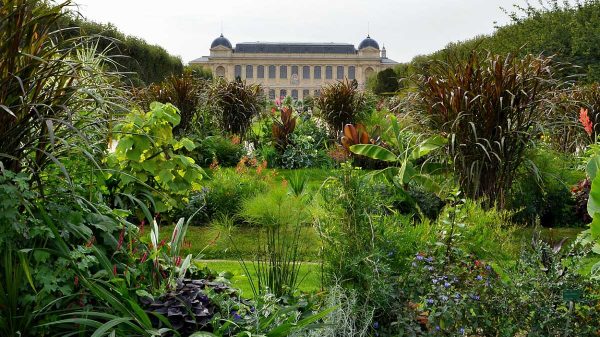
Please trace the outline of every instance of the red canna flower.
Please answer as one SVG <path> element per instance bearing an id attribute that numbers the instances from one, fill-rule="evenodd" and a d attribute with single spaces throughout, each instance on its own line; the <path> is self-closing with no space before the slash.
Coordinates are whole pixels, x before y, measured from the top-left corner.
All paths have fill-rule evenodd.
<path id="1" fill-rule="evenodd" d="M 78 275 L 75 275 L 74 282 L 75 287 L 78 287 L 79 284 L 79 280 Z"/>
<path id="2" fill-rule="evenodd" d="M 588 113 L 588 109 L 581 108 L 580 111 L 580 115 L 579 120 L 582 124 L 583 125 L 586 132 L 589 136 L 591 136 L 593 132 L 593 124 L 590 119 Z"/>
<path id="3" fill-rule="evenodd" d="M 146 260 L 148 256 L 148 252 L 144 252 L 144 253 L 141 258 L 140 261 L 140 263 L 144 263 Z"/>
<path id="4" fill-rule="evenodd" d="M 178 268 L 181 264 L 182 260 L 180 256 L 177 256 L 175 260 L 175 264 Z"/>
<path id="5" fill-rule="evenodd" d="M 125 228 L 124 227 L 120 233 L 118 243 L 116 250 L 119 251 L 122 246 L 124 239 L 125 232 Z"/>
<path id="6" fill-rule="evenodd" d="M 113 266 L 113 275 L 116 276 L 117 274 L 117 266 L 115 263 Z"/>

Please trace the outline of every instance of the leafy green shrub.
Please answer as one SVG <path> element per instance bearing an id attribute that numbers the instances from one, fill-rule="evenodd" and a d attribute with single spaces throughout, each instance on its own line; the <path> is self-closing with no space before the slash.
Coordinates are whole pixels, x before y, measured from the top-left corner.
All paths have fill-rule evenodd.
<path id="1" fill-rule="evenodd" d="M 219 79 L 215 81 L 210 89 L 209 98 L 214 105 L 214 112 L 217 116 L 222 130 L 242 137 L 250 125 L 253 118 L 258 115 L 263 103 L 262 90 L 260 85 L 248 84 L 241 81 L 235 81 L 229 82 L 223 79 Z"/>
<path id="2" fill-rule="evenodd" d="M 582 219 L 575 216 L 575 200 L 571 192 L 571 188 L 584 178 L 584 174 L 577 170 L 574 158 L 567 154 L 558 153 L 548 147 L 542 147 L 528 152 L 528 161 L 517 172 L 517 176 L 510 193 L 509 206 L 514 212 L 513 221 L 520 223 L 534 224 L 539 220 L 540 224 L 546 227 L 569 226 L 577 226 L 582 225 Z"/>
<path id="3" fill-rule="evenodd" d="M 318 143 L 310 136 L 292 134 L 290 138 L 290 142 L 280 159 L 281 162 L 280 167 L 287 169 L 310 168 L 317 168 L 327 166 L 329 166 L 329 159 L 325 151 L 318 149 Z"/>
<path id="4" fill-rule="evenodd" d="M 419 316 L 418 322 L 425 330 L 435 334 L 468 335 L 475 333 L 487 336 L 513 336 L 525 330 L 530 336 L 591 335 L 598 329 L 597 318 L 600 313 L 594 306 L 599 296 L 593 290 L 593 283 L 577 272 L 582 255 L 562 254 L 542 242 L 535 242 L 533 246 L 524 250 L 521 257 L 507 269 L 496 271 L 490 264 L 460 249 L 452 249 L 448 255 L 445 247 L 431 248 L 426 252 L 418 253 L 413 259 L 411 271 L 402 277 L 402 288 L 407 291 L 408 299 Z M 582 296 L 570 311 L 562 294 L 571 290 L 581 291 Z"/>
<path id="5" fill-rule="evenodd" d="M 316 103 L 322 117 L 327 123 L 333 132 L 341 131 L 345 124 L 355 124 L 363 119 L 370 111 L 372 107 L 366 95 L 358 90 L 358 85 L 356 81 L 345 80 L 330 84 L 322 88 L 321 95 L 317 98 Z"/>
<path id="6" fill-rule="evenodd" d="M 193 224 L 197 225 L 206 223 L 218 216 L 225 216 L 234 218 L 238 224 L 242 221 L 238 217 L 243 205 L 244 201 L 259 194 L 267 192 L 269 185 L 269 178 L 265 175 L 257 173 L 239 173 L 230 169 L 218 169 L 213 171 L 212 176 L 206 183 L 204 188 L 199 192 L 192 194 L 190 202 L 186 207 L 183 213 L 184 216 L 188 217 L 200 209 L 201 211 L 193 220 Z"/>
<path id="7" fill-rule="evenodd" d="M 201 140 L 199 146 L 192 153 L 198 164 L 204 167 L 207 167 L 215 161 L 222 167 L 232 167 L 237 165 L 241 158 L 245 155 L 245 151 L 243 145 L 238 143 L 234 143 L 230 138 L 218 135 L 213 136 L 209 136 Z"/>
<path id="8" fill-rule="evenodd" d="M 279 166 L 280 160 L 280 156 L 277 150 L 274 145 L 268 144 L 262 144 L 256 149 L 255 156 L 259 160 L 267 162 L 269 168 L 274 168 Z"/>
<path id="9" fill-rule="evenodd" d="M 421 98 L 421 107 L 427 114 L 434 129 L 449 135 L 450 142 L 447 149 L 462 190 L 471 198 L 486 197 L 490 205 L 496 204 L 500 207 L 507 206 L 507 193 L 512 185 L 516 170 L 520 167 L 531 139 L 539 134 L 537 128 L 549 114 L 543 105 L 553 91 L 559 88 L 562 83 L 555 76 L 553 59 L 530 56 L 521 59 L 513 55 L 503 56 L 473 52 L 466 60 L 451 60 L 447 62 L 438 62 L 431 65 L 429 76 L 421 76 L 419 93 Z"/>
<path id="10" fill-rule="evenodd" d="M 200 181 L 203 175 L 203 170 L 195 163 L 193 159 L 181 153 L 184 148 L 188 151 L 192 151 L 196 145 L 190 140 L 186 138 L 176 139 L 172 133 L 173 127 L 178 125 L 180 120 L 177 109 L 169 104 L 164 105 L 156 102 L 151 104 L 149 112 L 133 111 L 125 117 L 125 120 L 114 128 L 116 146 L 115 152 L 110 154 L 106 160 L 109 167 L 118 170 L 109 178 L 114 178 L 116 183 L 115 189 L 111 192 L 115 202 L 123 201 L 127 195 L 135 196 L 144 196 L 149 193 L 157 211 L 161 212 L 176 207 L 180 207 L 182 202 L 186 202 L 189 195 L 192 191 L 200 189 Z"/>
<path id="11" fill-rule="evenodd" d="M 323 242 L 323 265 L 325 281 L 331 284 L 336 283 L 348 289 L 356 289 L 361 303 L 367 306 L 382 308 L 388 303 L 391 289 L 391 284 L 385 280 L 391 277 L 391 271 L 385 260 L 391 250 L 385 240 L 387 223 L 383 216 L 386 212 L 382 197 L 370 182 L 370 178 L 359 171 L 346 166 L 336 177 L 327 180 L 322 190 L 322 207 L 325 213 L 317 219 L 319 233 Z"/>

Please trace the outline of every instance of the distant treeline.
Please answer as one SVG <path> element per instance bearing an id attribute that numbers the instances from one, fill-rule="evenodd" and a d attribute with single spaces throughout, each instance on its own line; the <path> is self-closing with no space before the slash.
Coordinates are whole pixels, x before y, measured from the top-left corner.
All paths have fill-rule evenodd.
<path id="1" fill-rule="evenodd" d="M 163 48 L 159 46 L 150 44 L 140 38 L 127 35 L 119 31 L 114 25 L 98 23 L 81 18 L 80 16 L 72 15 L 68 21 L 61 24 L 62 27 L 80 28 L 76 29 L 65 30 L 65 34 L 70 35 L 80 34 L 90 36 L 99 36 L 98 40 L 98 51 L 106 50 L 109 46 L 114 46 L 108 49 L 108 54 L 120 65 L 118 70 L 124 73 L 127 81 L 136 86 L 148 85 L 152 83 L 161 81 L 171 74 L 181 74 L 183 71 L 183 64 L 181 58 L 176 56 L 171 55 Z"/>
<path id="2" fill-rule="evenodd" d="M 451 43 L 441 50 L 431 54 L 416 56 L 411 62 L 399 65 L 394 70 L 397 79 L 410 76 L 412 74 L 427 74 L 428 63 L 433 60 L 445 61 L 465 57 L 473 50 L 485 50 L 496 54 L 519 53 L 517 54 L 555 55 L 557 61 L 570 63 L 577 66 L 567 75 L 581 75 L 579 81 L 583 83 L 600 82 L 600 0 L 588 0 L 576 1 L 570 4 L 560 0 L 540 0 L 535 7 L 530 5 L 522 7 L 514 5 L 513 11 L 505 11 L 511 20 L 510 24 L 498 27 L 492 35 L 481 35 L 466 41 Z M 382 76 L 372 79 L 371 88 L 389 92 L 392 74 L 388 73 L 385 77 L 387 83 L 381 84 Z"/>

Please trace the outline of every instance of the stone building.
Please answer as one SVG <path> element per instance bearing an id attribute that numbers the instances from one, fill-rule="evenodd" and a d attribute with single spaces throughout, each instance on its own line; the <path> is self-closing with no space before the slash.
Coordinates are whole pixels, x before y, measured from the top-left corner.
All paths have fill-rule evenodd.
<path id="1" fill-rule="evenodd" d="M 271 99 L 290 95 L 295 99 L 302 99 L 307 96 L 318 96 L 322 85 L 345 79 L 356 80 L 360 89 L 364 87 L 369 76 L 384 69 L 395 66 L 397 62 L 387 58 L 385 46 L 381 50 L 377 41 L 368 36 L 361 42 L 357 49 L 353 44 L 341 43 L 292 43 L 250 42 L 238 43 L 234 48 L 229 40 L 222 35 L 213 41 L 210 48 L 210 56 L 206 56 L 193 60 L 189 64 L 199 64 L 211 69 L 214 75 L 223 77 L 229 80 L 240 78 L 250 83 L 260 83 L 265 89 L 265 93 Z"/>

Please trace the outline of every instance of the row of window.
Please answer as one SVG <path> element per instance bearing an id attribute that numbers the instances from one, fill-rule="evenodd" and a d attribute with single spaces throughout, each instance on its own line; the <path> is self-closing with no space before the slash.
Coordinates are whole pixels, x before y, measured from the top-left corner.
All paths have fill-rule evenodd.
<path id="1" fill-rule="evenodd" d="M 288 79 L 288 66 L 282 64 L 279 68 L 279 79 Z M 340 80 L 345 78 L 345 66 L 336 66 L 336 79 Z M 254 66 L 250 65 L 246 65 L 245 70 L 245 78 L 254 78 Z M 322 79 L 322 66 L 314 66 L 313 75 L 313 79 Z M 267 67 L 269 79 L 276 79 L 276 65 L 271 65 Z M 302 79 L 311 79 L 310 70 L 310 66 L 302 66 Z M 262 79 L 265 78 L 265 66 L 259 65 L 256 72 L 256 78 Z M 325 66 L 325 79 L 333 79 L 333 66 Z M 353 80 L 356 76 L 356 70 L 355 66 L 349 66 L 348 69 L 347 78 Z M 241 77 L 242 73 L 242 65 L 235 65 L 235 77 Z M 292 78 L 294 75 L 299 76 L 299 66 L 291 66 L 291 72 Z"/>
<path id="2" fill-rule="evenodd" d="M 282 90 L 276 89 L 269 89 L 268 95 L 270 100 L 274 100 L 277 97 L 283 98 L 288 96 L 288 91 L 285 89 L 280 89 Z M 293 89 L 292 89 L 290 94 L 293 99 L 297 100 L 299 97 L 299 90 Z M 303 99 L 311 95 L 311 91 L 309 89 L 305 89 L 303 90 L 302 91 L 302 97 Z M 319 91 L 318 89 L 313 91 L 313 93 L 314 97 L 318 97 L 320 94 L 320 89 Z M 275 95 L 278 94 L 278 96 Z"/>

